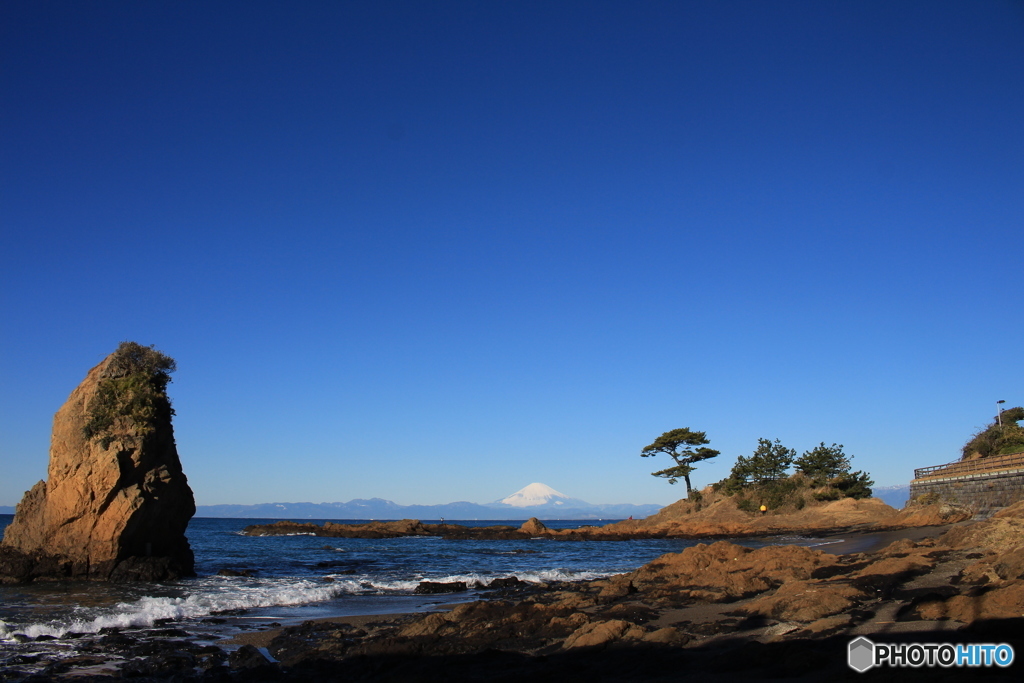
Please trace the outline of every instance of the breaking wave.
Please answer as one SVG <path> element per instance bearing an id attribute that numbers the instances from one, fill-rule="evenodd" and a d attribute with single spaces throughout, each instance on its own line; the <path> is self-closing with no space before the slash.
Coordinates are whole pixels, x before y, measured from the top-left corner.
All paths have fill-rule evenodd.
<path id="1" fill-rule="evenodd" d="M 303 605 L 331 600 L 344 595 L 412 593 L 422 581 L 441 582 L 464 582 L 470 587 L 510 576 L 532 583 L 587 580 L 610 576 L 609 572 L 577 571 L 553 569 L 497 574 L 470 573 L 435 576 L 418 576 L 393 580 L 335 575 L 331 583 L 310 579 L 273 579 L 246 581 L 212 578 L 186 597 L 143 597 L 131 602 L 123 602 L 81 618 L 69 618 L 30 624 L 16 624 L 0 621 L 0 640 L 10 640 L 16 632 L 30 637 L 49 636 L 60 638 L 69 633 L 96 633 L 105 628 L 148 628 L 163 620 L 197 619 L 224 612 L 259 608 Z"/>
<path id="2" fill-rule="evenodd" d="M 514 576 L 522 581 L 530 583 L 543 583 L 567 581 L 582 581 L 603 578 L 613 575 L 614 572 L 553 570 L 525 571 L 491 574 L 473 573 L 436 576 L 417 576 L 409 579 L 387 580 L 347 581 L 365 590 L 370 588 L 385 592 L 413 592 L 422 581 L 441 583 L 464 582 L 471 588 L 478 584 L 485 585 L 496 579 Z"/>
<path id="3" fill-rule="evenodd" d="M 133 628 L 152 627 L 158 620 L 169 619 L 176 620 L 206 617 L 214 613 L 274 606 L 299 605 L 331 599 L 351 589 L 345 583 L 328 585 L 310 580 L 290 581 L 284 586 L 281 581 L 255 583 L 251 585 L 222 586 L 219 591 L 215 584 L 185 597 L 144 597 L 129 603 L 122 602 L 93 617 L 73 618 L 17 626 L 0 620 L 0 640 L 9 640 L 17 632 L 34 638 L 43 635 L 59 638 L 70 632 L 81 633 L 95 633 L 107 627 Z"/>

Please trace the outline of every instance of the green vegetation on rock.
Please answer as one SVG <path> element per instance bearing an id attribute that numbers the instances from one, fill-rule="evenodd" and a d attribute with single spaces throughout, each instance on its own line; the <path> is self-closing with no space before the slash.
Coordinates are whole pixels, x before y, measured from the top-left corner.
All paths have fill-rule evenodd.
<path id="1" fill-rule="evenodd" d="M 1005 409 L 1001 414 L 1001 426 L 999 416 L 988 426 L 974 435 L 964 446 L 962 450 L 962 460 L 968 460 L 985 457 L 1015 453 L 1024 451 L 1024 429 L 1017 423 L 1024 419 L 1024 406 Z"/>
<path id="2" fill-rule="evenodd" d="M 871 497 L 872 491 L 871 487 L 874 483 L 867 473 L 860 471 L 845 472 L 828 481 L 827 485 L 838 491 L 845 497 L 860 499 Z"/>
<path id="3" fill-rule="evenodd" d="M 174 414 L 165 390 L 171 380 L 170 375 L 176 368 L 176 361 L 151 346 L 144 346 L 135 342 L 125 341 L 120 344 L 103 371 L 96 394 L 89 403 L 89 419 L 81 430 L 86 439 L 97 441 L 104 450 L 116 439 L 134 436 L 141 438 L 153 431 L 153 423 L 160 418 L 168 418 Z"/>

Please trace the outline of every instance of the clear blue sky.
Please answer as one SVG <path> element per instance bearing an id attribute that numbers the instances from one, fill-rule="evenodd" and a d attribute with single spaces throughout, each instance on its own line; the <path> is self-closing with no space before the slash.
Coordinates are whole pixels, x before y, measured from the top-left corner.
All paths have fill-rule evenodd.
<path id="1" fill-rule="evenodd" d="M 1024 221 L 1024 3 L 1005 0 L 959 2 L 58 2 L 13 0 L 0 6 L 0 504 L 14 504 L 45 472 L 52 415 L 89 369 L 125 339 L 155 345 L 179 361 L 171 392 L 179 451 L 199 504 L 389 498 L 401 504 L 496 500 L 536 480 L 589 502 L 670 503 L 685 492 L 649 475 L 670 462 L 639 458 L 641 448 L 672 427 L 704 429 L 722 456 L 696 470 L 695 485 L 718 480 L 764 436 L 800 450 L 839 441 L 880 484 L 906 483 L 914 468 L 953 460 L 969 436 L 992 419 L 997 399 L 1022 404 L 1021 226 Z"/>

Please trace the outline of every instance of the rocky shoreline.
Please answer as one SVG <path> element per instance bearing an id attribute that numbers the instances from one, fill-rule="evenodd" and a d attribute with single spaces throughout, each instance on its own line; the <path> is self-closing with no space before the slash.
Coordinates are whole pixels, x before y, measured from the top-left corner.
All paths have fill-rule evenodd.
<path id="1" fill-rule="evenodd" d="M 262 680 L 373 681 L 521 681 L 525 676 L 568 680 L 643 681 L 796 678 L 803 680 L 864 680 L 846 665 L 847 644 L 860 634 L 885 642 L 1005 642 L 1024 653 L 1024 506 L 1023 502 L 982 521 L 873 534 L 870 541 L 893 541 L 872 551 L 835 554 L 798 546 L 768 546 L 754 550 L 721 540 L 665 555 L 631 572 L 597 581 L 508 587 L 492 599 L 460 604 L 445 612 L 333 619 L 245 634 L 218 647 L 175 639 L 135 642 L 113 631 L 100 637 L 94 661 L 93 678 L 130 675 L 142 680 L 249 681 Z M 962 680 L 977 676 L 992 680 L 1019 680 L 1021 666 L 1004 669 L 892 669 L 871 671 L 865 676 L 884 679 Z M 120 671 L 95 669 L 100 658 L 118 656 Z M 3 680 L 29 680 L 7 662 Z M 67 661 L 56 666 L 74 669 Z"/>
<path id="2" fill-rule="evenodd" d="M 274 536 L 305 535 L 323 537 L 376 539 L 407 537 L 436 537 L 448 540 L 527 540 L 540 538 L 568 541 L 600 540 L 619 541 L 647 538 L 688 537 L 668 534 L 664 530 L 622 527 L 611 525 L 600 527 L 586 525 L 573 529 L 551 529 L 536 518 L 531 518 L 520 526 L 502 525 L 476 527 L 450 523 L 430 524 L 417 520 L 377 521 L 345 524 L 332 522 L 321 524 L 286 521 L 246 526 L 241 533 L 248 536 Z M 763 534 L 750 533 L 734 535 L 732 537 Z"/>
<path id="3" fill-rule="evenodd" d="M 846 644 L 859 634 L 889 641 L 964 642 L 1008 642 L 1020 650 L 1024 618 L 1024 504 L 981 522 L 957 526 L 934 538 L 898 540 L 877 551 L 835 555 L 797 546 L 772 546 L 754 550 L 722 541 L 666 555 L 633 572 L 602 580 L 550 587 L 517 600 L 502 599 L 462 604 L 449 611 L 390 620 L 310 622 L 268 634 L 258 640 L 278 662 L 273 664 L 285 679 L 390 680 L 520 680 L 525 676 L 566 677 L 570 680 L 677 680 L 688 675 L 705 680 L 793 677 L 809 680 L 857 678 L 846 664 Z M 1017 680 L 1019 665 L 1006 670 L 890 670 L 892 676 L 962 679 L 971 675 Z"/>

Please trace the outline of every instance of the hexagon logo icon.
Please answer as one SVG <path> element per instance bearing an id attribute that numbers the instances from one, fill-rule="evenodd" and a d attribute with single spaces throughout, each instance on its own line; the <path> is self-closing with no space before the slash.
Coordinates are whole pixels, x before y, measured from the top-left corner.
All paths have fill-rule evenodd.
<path id="1" fill-rule="evenodd" d="M 874 643 L 865 637 L 861 636 L 851 641 L 848 646 L 848 665 L 856 671 L 862 673 L 871 668 L 874 664 Z"/>

